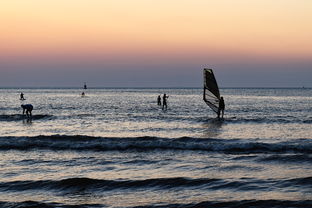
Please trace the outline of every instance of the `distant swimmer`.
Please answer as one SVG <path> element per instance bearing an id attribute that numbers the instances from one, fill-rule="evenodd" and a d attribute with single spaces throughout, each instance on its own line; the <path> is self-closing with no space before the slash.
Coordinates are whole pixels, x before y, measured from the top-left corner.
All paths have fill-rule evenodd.
<path id="1" fill-rule="evenodd" d="M 23 115 L 25 114 L 25 110 L 26 112 L 27 117 L 31 117 L 32 115 L 33 106 L 30 104 L 24 104 L 26 105 L 21 105 L 21 106 L 23 109 Z"/>
<path id="2" fill-rule="evenodd" d="M 162 110 L 167 109 L 167 98 L 169 98 L 169 95 L 168 97 L 165 93 L 163 96 L 163 104 L 162 109 L 164 109 Z"/>
<path id="3" fill-rule="evenodd" d="M 218 114 L 218 118 L 220 118 L 220 114 L 222 111 L 222 117 L 223 119 L 224 113 L 225 105 L 223 97 L 221 97 L 219 103 Z"/>
<path id="4" fill-rule="evenodd" d="M 157 105 L 161 106 L 161 96 L 159 95 L 157 99 Z"/>
<path id="5" fill-rule="evenodd" d="M 25 100 L 24 95 L 21 91 L 20 98 L 20 100 Z"/>

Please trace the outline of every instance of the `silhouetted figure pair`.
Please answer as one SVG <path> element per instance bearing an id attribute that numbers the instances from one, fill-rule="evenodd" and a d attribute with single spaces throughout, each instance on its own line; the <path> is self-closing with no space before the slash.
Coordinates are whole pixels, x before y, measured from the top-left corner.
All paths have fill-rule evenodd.
<path id="1" fill-rule="evenodd" d="M 218 114 L 218 118 L 220 118 L 220 115 L 222 111 L 222 119 L 224 115 L 224 113 L 225 105 L 223 97 L 221 97 L 219 103 Z"/>
<path id="2" fill-rule="evenodd" d="M 23 109 L 23 116 L 25 113 L 26 110 L 26 114 L 29 119 L 32 115 L 33 106 L 30 104 L 24 104 L 26 105 L 21 105 L 21 106 Z"/>
<path id="3" fill-rule="evenodd" d="M 167 98 L 169 98 L 169 95 L 168 97 L 165 93 L 163 96 L 163 103 L 162 107 L 163 111 L 165 108 L 167 111 Z"/>

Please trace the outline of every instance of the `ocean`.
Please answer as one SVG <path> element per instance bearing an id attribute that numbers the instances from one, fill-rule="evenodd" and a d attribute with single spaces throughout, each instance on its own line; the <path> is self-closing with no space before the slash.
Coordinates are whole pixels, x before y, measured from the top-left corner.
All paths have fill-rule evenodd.
<path id="1" fill-rule="evenodd" d="M 262 89 L 229 88 L 219 91 L 226 101 L 224 120 L 219 120 L 204 102 L 202 96 L 203 90 L 198 88 L 150 89 L 137 88 L 76 89 L 16 89 L 0 88 L 0 208 L 65 207 L 146 207 L 157 208 L 164 207 L 181 208 L 202 207 L 261 208 L 312 207 L 312 89 L 260 88 Z M 34 105 L 32 120 L 22 116 L 21 103 Z M 157 104 L 157 95 L 168 94 L 168 110 L 163 110 Z M 22 91 L 26 100 L 19 100 L 19 95 Z M 81 96 L 83 90 L 87 95 Z"/>

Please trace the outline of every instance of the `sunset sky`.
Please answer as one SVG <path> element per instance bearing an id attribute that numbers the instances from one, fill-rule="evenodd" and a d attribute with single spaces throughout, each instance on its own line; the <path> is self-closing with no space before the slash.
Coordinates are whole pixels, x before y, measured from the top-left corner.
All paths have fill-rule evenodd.
<path id="1" fill-rule="evenodd" d="M 206 67 L 214 69 L 220 87 L 312 87 L 312 0 L 156 0 L 14 0 L 2 0 L 0 4 L 0 87 L 44 87 L 65 86 L 79 87 L 85 82 L 94 87 L 202 87 L 202 69 Z"/>

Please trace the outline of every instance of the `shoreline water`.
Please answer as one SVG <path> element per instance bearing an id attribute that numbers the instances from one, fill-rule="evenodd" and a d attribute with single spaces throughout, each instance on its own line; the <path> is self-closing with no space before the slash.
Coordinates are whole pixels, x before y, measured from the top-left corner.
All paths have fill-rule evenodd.
<path id="1" fill-rule="evenodd" d="M 247 207 L 260 208 L 270 206 L 281 208 L 290 207 L 312 207 L 312 189 L 311 176 L 312 146 L 311 113 L 312 89 L 221 89 L 221 93 L 225 98 L 226 112 L 224 121 L 219 121 L 202 100 L 202 89 L 132 89 L 88 89 L 85 98 L 80 96 L 81 89 L 31 89 L 25 93 L 26 102 L 18 100 L 20 91 L 13 89 L 0 89 L 0 206 L 5 208 L 10 207 L 180 207 Z M 33 119 L 29 122 L 22 117 L 20 103 L 27 102 L 34 104 Z M 169 94 L 167 111 L 163 111 L 157 104 L 157 96 L 164 92 Z"/>

